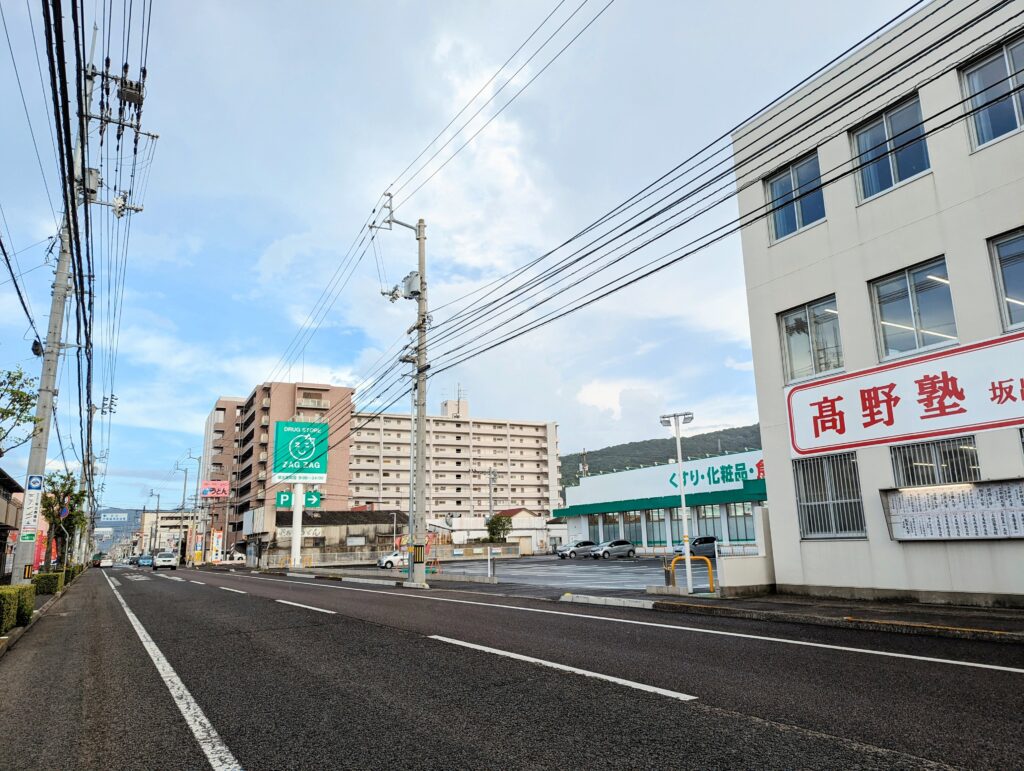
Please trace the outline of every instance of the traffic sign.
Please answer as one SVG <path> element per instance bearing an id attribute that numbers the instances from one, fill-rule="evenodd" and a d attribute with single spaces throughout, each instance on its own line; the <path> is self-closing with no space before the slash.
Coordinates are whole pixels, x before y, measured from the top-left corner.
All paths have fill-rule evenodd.
<path id="1" fill-rule="evenodd" d="M 277 491 L 275 501 L 277 508 L 290 509 L 293 507 L 293 493 L 290 491 Z M 320 508 L 322 495 L 319 491 L 306 491 L 304 495 L 304 508 L 308 509 L 313 508 Z"/>
<path id="2" fill-rule="evenodd" d="M 328 444 L 329 427 L 327 423 L 312 423 L 292 421 L 278 421 L 275 425 L 275 436 L 273 452 L 272 483 L 327 483 Z"/>
<path id="3" fill-rule="evenodd" d="M 43 487 L 43 475 L 29 475 L 27 481 L 26 489 L 30 491 L 42 491 Z"/>

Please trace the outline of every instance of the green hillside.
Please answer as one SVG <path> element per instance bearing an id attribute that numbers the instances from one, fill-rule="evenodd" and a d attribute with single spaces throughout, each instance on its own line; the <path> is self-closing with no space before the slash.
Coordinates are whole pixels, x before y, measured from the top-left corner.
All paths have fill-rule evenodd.
<path id="1" fill-rule="evenodd" d="M 675 440 L 671 438 L 659 438 L 617 445 L 601 449 L 587 451 L 587 460 L 590 474 L 599 473 L 664 463 L 675 457 Z M 729 452 L 736 452 L 761 448 L 761 440 L 758 424 L 726 429 L 683 438 L 683 458 L 697 458 Z M 582 453 L 573 453 L 561 456 L 561 483 L 563 487 L 577 484 Z"/>

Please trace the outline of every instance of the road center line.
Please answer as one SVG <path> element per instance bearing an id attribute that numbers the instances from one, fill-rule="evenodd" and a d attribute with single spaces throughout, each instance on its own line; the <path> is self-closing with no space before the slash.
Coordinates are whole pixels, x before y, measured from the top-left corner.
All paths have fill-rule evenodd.
<path id="1" fill-rule="evenodd" d="M 606 681 L 627 687 L 684 701 L 695 700 L 696 696 L 657 687 L 604 674 L 533 657 L 445 637 L 431 634 L 430 639 L 489 653 L 562 671 Z"/>
<path id="2" fill-rule="evenodd" d="M 962 661 L 887 651 L 876 650 L 776 637 L 627 619 L 537 608 L 524 607 L 403 592 L 366 589 L 324 582 L 297 581 L 236 574 L 232 577 L 256 580 L 289 583 L 320 588 L 369 593 L 422 600 L 487 607 L 512 611 L 544 614 L 630 625 L 745 639 L 892 658 L 912 660 L 948 665 L 1024 674 L 1024 669 L 976 662 Z"/>
<path id="3" fill-rule="evenodd" d="M 113 593 L 118 601 L 168 689 L 172 697 L 214 771 L 227 771 L 242 768 L 205 715 L 175 671 L 166 659 L 146 630 L 115 587 L 110 577 L 104 574 Z"/>
<path id="4" fill-rule="evenodd" d="M 299 603 L 279 599 L 275 602 L 292 606 L 327 614 L 336 614 L 336 611 L 316 607 Z"/>
<path id="5" fill-rule="evenodd" d="M 220 589 L 231 592 L 242 594 L 248 594 L 244 591 L 223 586 L 219 586 Z"/>

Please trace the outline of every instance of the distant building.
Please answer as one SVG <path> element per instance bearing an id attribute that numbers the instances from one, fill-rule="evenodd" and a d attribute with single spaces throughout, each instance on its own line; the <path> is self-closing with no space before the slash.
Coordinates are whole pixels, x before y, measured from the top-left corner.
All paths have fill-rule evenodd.
<path id="1" fill-rule="evenodd" d="M 489 513 L 492 493 L 494 511 L 519 505 L 548 517 L 559 504 L 559 460 L 556 422 L 470 417 L 467 400 L 444 400 L 440 416 L 427 416 L 427 517 L 480 517 Z M 411 417 L 405 414 L 356 413 L 353 422 L 356 429 L 350 441 L 349 481 L 353 506 L 365 505 L 408 512 Z"/>
<path id="2" fill-rule="evenodd" d="M 205 426 L 201 481 L 211 481 L 228 482 L 229 496 L 225 498 L 215 497 L 201 498 L 198 503 L 203 509 L 211 533 L 219 533 L 219 551 L 233 551 L 235 543 L 242 540 L 242 517 L 236 513 L 237 504 L 230 493 L 233 476 L 237 470 L 239 434 L 242 411 L 246 401 L 243 397 L 222 397 L 217 400 L 206 421 Z M 215 547 L 212 536 L 205 545 L 211 553 Z"/>
<path id="3" fill-rule="evenodd" d="M 14 551 L 23 502 L 24 488 L 13 478 L 0 468 L 0 579 L 10 574 L 13 564 Z"/>
<path id="4" fill-rule="evenodd" d="M 753 357 L 765 461 L 772 480 L 767 494 L 778 589 L 836 596 L 897 597 L 976 603 L 1024 603 L 1024 392 L 1024 100 L 1020 93 L 1024 43 L 1015 17 L 1019 4 L 982 3 L 987 21 L 944 42 L 911 30 L 924 22 L 952 31 L 971 2 L 930 3 L 742 126 L 732 137 L 740 213 Z M 876 76 L 906 61 L 914 62 L 889 79 Z M 801 129 L 799 124 L 812 114 L 825 116 Z"/>

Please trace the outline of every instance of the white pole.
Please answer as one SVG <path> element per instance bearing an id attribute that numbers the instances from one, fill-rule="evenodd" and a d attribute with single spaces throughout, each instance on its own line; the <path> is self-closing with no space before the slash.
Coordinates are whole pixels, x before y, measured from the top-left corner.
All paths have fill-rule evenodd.
<path id="1" fill-rule="evenodd" d="M 293 512 L 290 563 L 291 567 L 296 568 L 301 566 L 302 522 L 302 517 L 304 501 L 304 487 L 303 483 L 294 483 L 292 487 L 293 504 L 292 508 Z"/>
<path id="2" fill-rule="evenodd" d="M 683 462 L 681 450 L 680 415 L 674 415 L 673 422 L 676 444 L 677 473 L 683 529 L 683 540 L 686 574 L 687 593 L 691 595 L 693 591 L 692 568 L 689 532 L 689 518 L 685 500 Z"/>

